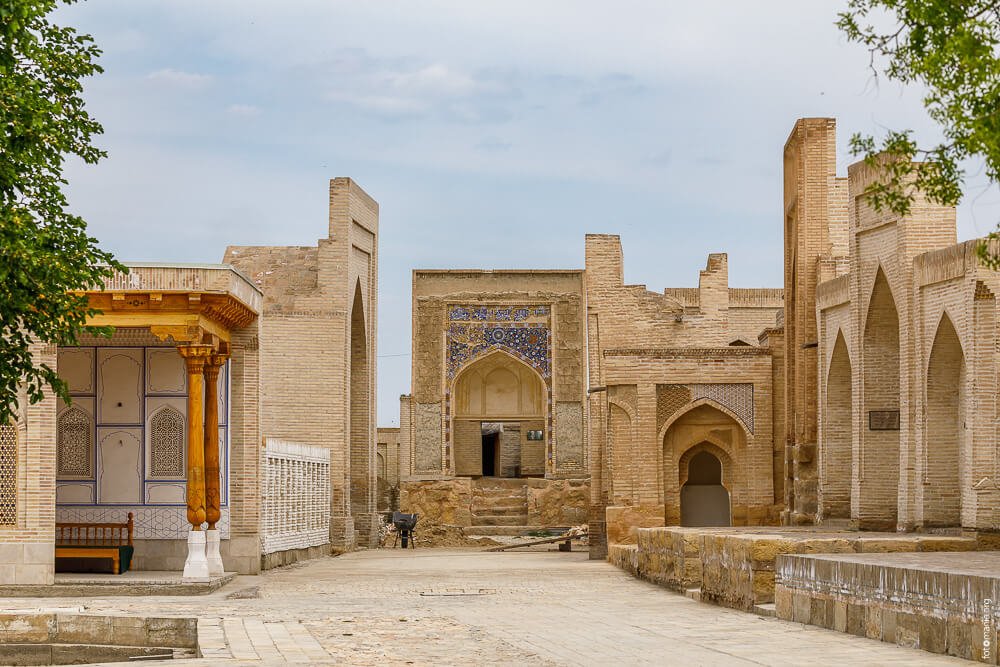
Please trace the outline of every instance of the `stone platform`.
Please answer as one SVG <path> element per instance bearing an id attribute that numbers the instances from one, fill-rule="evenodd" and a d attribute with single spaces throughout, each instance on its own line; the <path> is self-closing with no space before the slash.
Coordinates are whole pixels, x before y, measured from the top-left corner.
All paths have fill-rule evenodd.
<path id="1" fill-rule="evenodd" d="M 193 583 L 183 581 L 181 572 L 165 571 L 130 571 L 119 575 L 108 574 L 56 573 L 54 585 L 12 585 L 0 586 L 0 597 L 83 597 L 132 596 L 166 595 L 175 596 L 201 595 L 213 592 L 230 582 L 236 577 L 236 573 L 229 573 L 211 578 L 208 582 Z"/>
<path id="2" fill-rule="evenodd" d="M 785 554 L 836 554 L 914 552 L 975 551 L 978 543 L 972 538 L 917 534 L 862 532 L 846 530 L 828 530 L 816 527 L 689 528 L 681 527 L 637 529 L 637 545 L 609 545 L 609 561 L 639 577 L 678 591 L 700 589 L 700 599 L 744 611 L 754 611 L 775 602 L 775 563 L 778 556 Z"/>
<path id="3" fill-rule="evenodd" d="M 932 652 L 950 655 L 997 665 L 997 629 L 1000 622 L 1000 551 L 971 553 L 903 553 L 812 555 L 783 555 L 778 557 L 776 568 L 775 610 L 777 617 Z"/>

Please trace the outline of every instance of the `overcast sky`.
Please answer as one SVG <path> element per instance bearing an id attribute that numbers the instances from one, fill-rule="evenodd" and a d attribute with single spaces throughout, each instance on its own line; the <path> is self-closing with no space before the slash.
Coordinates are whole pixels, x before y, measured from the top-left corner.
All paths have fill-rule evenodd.
<path id="1" fill-rule="evenodd" d="M 833 23 L 847 0 L 594 2 L 581 0 L 367 1 L 89 0 L 59 11 L 56 19 L 92 34 L 103 49 L 105 73 L 85 85 L 89 109 L 107 130 L 98 142 L 111 156 L 96 167 L 70 165 L 71 206 L 88 220 L 92 234 L 124 261 L 219 262 L 227 245 L 311 245 L 326 235 L 328 178 L 349 175 L 380 203 L 379 425 L 398 425 L 398 396 L 410 390 L 410 271 L 414 268 L 583 268 L 584 233 L 615 233 L 623 237 L 626 280 L 658 291 L 667 286 L 694 286 L 709 252 L 728 251 L 731 285 L 778 287 L 782 280 L 781 160 L 783 144 L 797 117 L 835 116 L 839 124 L 839 170 L 846 174 L 848 135 L 911 126 L 923 140 L 937 137 L 920 104 L 920 91 L 872 83 L 866 51 L 843 40 Z M 959 239 L 983 235 L 1000 219 L 1000 196 L 974 177 L 959 213 Z"/>

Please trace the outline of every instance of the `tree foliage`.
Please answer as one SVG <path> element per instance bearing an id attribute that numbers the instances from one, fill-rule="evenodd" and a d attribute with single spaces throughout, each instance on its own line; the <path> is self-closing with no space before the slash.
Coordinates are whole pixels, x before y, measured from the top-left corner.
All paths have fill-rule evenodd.
<path id="1" fill-rule="evenodd" d="M 870 186 L 866 193 L 874 207 L 906 216 L 918 190 L 931 201 L 943 205 L 957 205 L 961 198 L 964 175 L 960 162 L 973 157 L 984 159 L 986 175 L 994 185 L 1000 181 L 1000 2 L 996 0 L 849 0 L 848 10 L 839 15 L 838 26 L 850 40 L 869 48 L 870 65 L 877 79 L 880 72 L 889 79 L 905 84 L 922 84 L 926 90 L 923 102 L 931 118 L 942 128 L 943 140 L 932 146 L 919 146 L 910 130 L 891 130 L 880 142 L 870 136 L 854 135 L 851 139 L 851 151 L 882 170 L 883 180 Z M 1000 267 L 1000 256 L 993 255 L 985 242 L 979 246 L 980 257 L 992 268 Z M 878 153 L 887 153 L 892 159 L 879 160 Z M 999 237 L 1000 232 L 994 231 L 989 238 Z"/>
<path id="2" fill-rule="evenodd" d="M 102 71 L 96 61 L 100 53 L 90 36 L 51 23 L 47 16 L 57 7 L 57 0 L 0 0 L 0 423 L 5 423 L 14 414 L 19 387 L 23 383 L 30 403 L 41 401 L 47 388 L 68 400 L 67 388 L 50 365 L 35 365 L 30 348 L 35 343 L 73 345 L 84 330 L 87 317 L 97 313 L 89 308 L 87 298 L 71 292 L 97 286 L 104 277 L 126 269 L 98 247 L 96 239 L 87 236 L 85 221 L 69 212 L 62 171 L 67 156 L 75 156 L 88 163 L 95 163 L 106 154 L 91 144 L 91 139 L 103 129 L 87 112 L 82 97 L 81 79 Z"/>

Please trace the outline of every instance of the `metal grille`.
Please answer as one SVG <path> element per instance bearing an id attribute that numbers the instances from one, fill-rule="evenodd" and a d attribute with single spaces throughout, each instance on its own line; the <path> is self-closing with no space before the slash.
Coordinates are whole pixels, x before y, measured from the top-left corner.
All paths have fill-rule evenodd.
<path id="1" fill-rule="evenodd" d="M 329 449 L 280 441 L 267 438 L 265 450 L 265 470 L 263 508 L 263 552 L 268 553 L 321 545 L 329 542 L 330 504 L 331 495 Z"/>
<path id="2" fill-rule="evenodd" d="M 18 445 L 17 430 L 15 426 L 11 424 L 0 425 L 0 525 L 15 525 L 17 517 L 17 471 Z"/>

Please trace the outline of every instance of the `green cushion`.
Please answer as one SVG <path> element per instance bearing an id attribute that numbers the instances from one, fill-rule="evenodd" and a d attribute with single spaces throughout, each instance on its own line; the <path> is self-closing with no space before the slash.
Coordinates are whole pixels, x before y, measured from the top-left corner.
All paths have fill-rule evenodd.
<path id="1" fill-rule="evenodd" d="M 108 558 L 57 557 L 56 562 L 56 572 L 72 572 L 81 573 L 96 572 L 109 573 L 113 572 L 113 560 Z M 134 554 L 134 546 L 124 545 L 117 547 L 119 551 L 119 575 L 130 570 L 131 561 Z M 83 549 L 107 549 L 115 547 L 95 545 L 55 545 Z"/>

